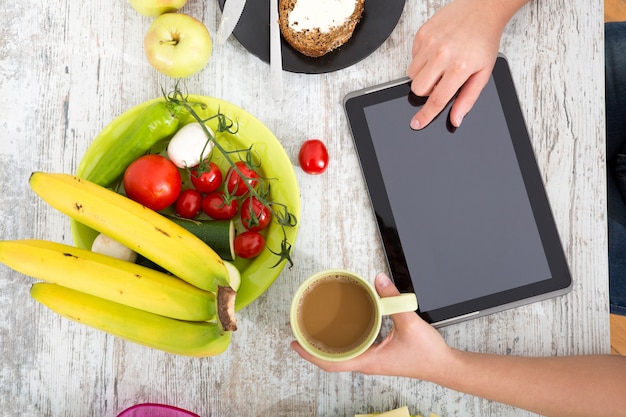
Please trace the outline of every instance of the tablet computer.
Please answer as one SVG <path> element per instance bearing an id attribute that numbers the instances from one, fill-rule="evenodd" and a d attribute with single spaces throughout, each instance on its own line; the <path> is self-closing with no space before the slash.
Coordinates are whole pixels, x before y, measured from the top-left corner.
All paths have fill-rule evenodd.
<path id="1" fill-rule="evenodd" d="M 416 131 L 409 128 L 409 121 L 426 100 L 410 92 L 410 81 L 406 78 L 347 94 L 343 103 L 377 223 L 392 278 L 401 292 L 415 292 L 419 305 L 418 314 L 431 324 L 439 326 L 480 316 L 566 293 L 573 283 L 506 60 L 501 55 L 497 60 L 490 80 L 460 127 L 455 129 L 449 122 L 450 103 L 439 116 L 424 129 Z"/>

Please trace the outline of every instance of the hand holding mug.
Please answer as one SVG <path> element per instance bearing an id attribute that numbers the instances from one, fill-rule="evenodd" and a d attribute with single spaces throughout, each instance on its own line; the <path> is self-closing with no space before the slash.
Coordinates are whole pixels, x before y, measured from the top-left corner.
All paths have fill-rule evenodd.
<path id="1" fill-rule="evenodd" d="M 371 345 L 365 348 L 362 353 L 351 358 L 337 361 L 323 359 L 312 354 L 300 344 L 299 340 L 293 341 L 290 345 L 301 357 L 327 371 L 334 372 L 346 372 L 355 371 L 368 374 L 411 377 L 421 379 L 431 379 L 434 372 L 440 371 L 452 354 L 452 350 L 447 345 L 437 330 L 424 321 L 412 310 L 391 314 L 394 324 L 391 331 L 381 343 Z M 399 296 L 399 292 L 388 277 L 383 274 L 379 274 L 375 281 L 376 290 L 381 299 Z M 292 328 L 294 326 L 292 315 Z"/>

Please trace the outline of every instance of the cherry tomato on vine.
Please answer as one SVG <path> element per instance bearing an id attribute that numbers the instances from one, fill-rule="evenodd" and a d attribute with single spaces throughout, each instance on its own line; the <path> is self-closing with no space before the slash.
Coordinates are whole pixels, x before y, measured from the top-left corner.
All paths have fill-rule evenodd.
<path id="1" fill-rule="evenodd" d="M 236 166 L 245 178 L 242 178 L 231 166 L 226 175 L 226 189 L 230 195 L 239 196 L 245 195 L 249 190 L 246 184 L 246 180 L 253 187 L 257 186 L 258 181 L 254 179 L 259 177 L 256 171 L 252 170 L 244 161 L 239 161 L 235 163 Z"/>
<path id="2" fill-rule="evenodd" d="M 234 242 L 234 248 L 236 256 L 246 259 L 253 258 L 259 255 L 265 247 L 265 238 L 259 232 L 253 231 L 246 231 L 236 236 Z"/>
<path id="3" fill-rule="evenodd" d="M 198 190 L 194 189 L 184 189 L 180 194 L 175 204 L 175 210 L 177 214 L 181 217 L 191 219 L 195 218 L 202 210 L 202 195 Z"/>
<path id="4" fill-rule="evenodd" d="M 203 197 L 202 204 L 202 210 L 210 217 L 217 220 L 228 220 L 233 218 L 238 213 L 238 202 L 235 198 L 228 201 L 223 192 L 213 192 Z"/>
<path id="5" fill-rule="evenodd" d="M 180 174 L 177 167 L 165 157 L 155 154 L 149 154 L 141 157 L 131 163 L 126 169 L 123 178 L 124 189 L 128 197 L 156 211 L 164 209 L 174 203 L 178 197 L 182 187 L 182 182 Z"/>
<path id="6" fill-rule="evenodd" d="M 299 163 L 303 171 L 309 174 L 313 174 L 314 175 L 323 173 L 328 166 L 329 158 L 328 152 L 323 142 L 317 139 L 312 139 L 304 142 L 300 149 L 298 157 Z"/>
<path id="7" fill-rule="evenodd" d="M 272 215 L 268 208 L 260 201 L 255 196 L 245 198 L 242 204 L 240 213 L 242 222 L 245 228 L 252 231 L 259 231 L 267 227 L 271 221 Z"/>
<path id="8" fill-rule="evenodd" d="M 198 166 L 190 171 L 190 179 L 195 189 L 202 193 L 210 193 L 216 191 L 222 183 L 223 176 L 219 166 L 213 162 L 210 162 L 203 172 L 199 172 Z"/>

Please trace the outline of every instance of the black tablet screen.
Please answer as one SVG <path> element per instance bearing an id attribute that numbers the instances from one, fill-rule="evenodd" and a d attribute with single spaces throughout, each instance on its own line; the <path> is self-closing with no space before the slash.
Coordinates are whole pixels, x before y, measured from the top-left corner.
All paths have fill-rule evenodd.
<path id="1" fill-rule="evenodd" d="M 365 107 L 364 112 L 372 137 L 386 192 L 407 263 L 422 309 L 432 310 L 550 278 L 550 272 L 516 157 L 493 80 L 491 80 L 482 93 L 482 103 L 469 114 L 457 130 L 447 128 L 445 113 L 424 130 L 417 132 L 410 129 L 408 122 L 416 111 L 415 106 L 406 104 L 411 98 L 407 96 Z"/>
<path id="2" fill-rule="evenodd" d="M 408 80 L 370 92 L 348 94 L 345 104 L 352 132 L 394 281 L 401 290 L 414 291 L 418 297 L 419 311 L 430 322 L 446 320 L 478 310 L 492 309 L 569 288 L 571 280 L 560 241 L 506 63 L 499 60 L 494 73 L 472 110 L 457 130 L 449 124 L 450 105 L 426 128 L 416 132 L 409 127 L 409 121 L 426 100 L 411 94 Z"/>

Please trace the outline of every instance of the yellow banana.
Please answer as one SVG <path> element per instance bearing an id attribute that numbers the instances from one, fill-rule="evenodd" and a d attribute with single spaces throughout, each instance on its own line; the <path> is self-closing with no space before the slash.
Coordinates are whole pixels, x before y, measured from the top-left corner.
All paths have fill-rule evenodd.
<path id="1" fill-rule="evenodd" d="M 198 322 L 182 321 L 161 316 L 50 283 L 35 283 L 31 288 L 31 296 L 37 301 L 64 317 L 139 344 L 178 355 L 201 357 L 218 355 L 227 349 L 231 340 L 232 332 L 223 330 L 218 324 L 211 322 Z"/>
<path id="2" fill-rule="evenodd" d="M 39 240 L 20 240 L 16 241 L 0 241 L 0 262 L 19 272 L 29 276 L 146 311 L 177 319 L 195 321 L 207 321 L 216 319 L 216 298 L 214 293 L 203 290 L 173 276 L 145 267 L 86 250 L 58 243 Z"/>
<path id="3" fill-rule="evenodd" d="M 212 249 L 193 234 L 156 212 L 118 193 L 81 178 L 67 174 L 35 172 L 31 176 L 29 182 L 31 187 L 39 196 L 53 207 L 81 223 L 91 228 L 107 235 L 146 257 L 180 278 L 204 290 L 216 292 L 218 286 L 229 286 L 229 276 L 223 261 Z"/>

